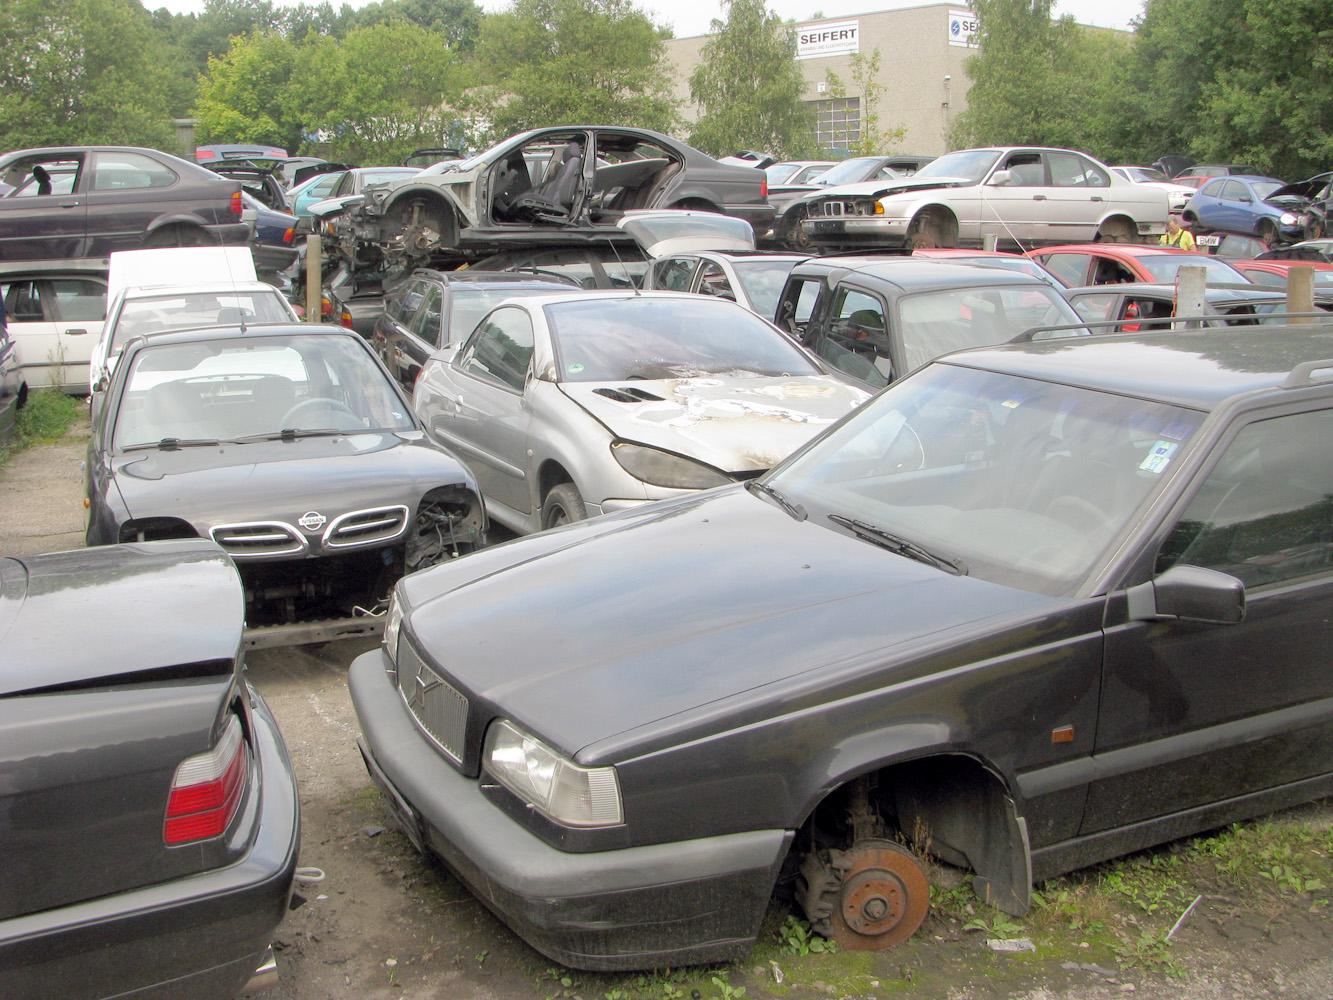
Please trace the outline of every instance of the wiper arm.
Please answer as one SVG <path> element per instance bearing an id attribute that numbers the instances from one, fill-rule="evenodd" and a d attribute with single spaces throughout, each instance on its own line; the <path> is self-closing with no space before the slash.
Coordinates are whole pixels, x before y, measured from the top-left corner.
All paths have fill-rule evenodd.
<path id="1" fill-rule="evenodd" d="M 165 437 L 155 442 L 149 442 L 127 446 L 121 450 L 128 452 L 133 451 L 155 449 L 167 451 L 190 447 L 201 447 L 216 446 L 222 443 L 216 439 L 185 439 L 173 437 Z"/>
<path id="2" fill-rule="evenodd" d="M 242 437 L 235 439 L 235 443 L 247 443 L 257 441 L 279 440 L 290 441 L 306 437 L 329 436 L 338 436 L 348 432 L 332 428 L 302 429 L 286 428 L 275 432 L 266 432 Z"/>
<path id="3" fill-rule="evenodd" d="M 828 514 L 830 520 L 850 531 L 858 537 L 879 545 L 887 550 L 959 576 L 968 575 L 968 568 L 962 560 L 948 558 L 933 552 L 918 544 L 870 523 L 853 519 L 837 514 Z"/>
<path id="4" fill-rule="evenodd" d="M 803 521 L 807 519 L 808 515 L 804 507 L 800 504 L 792 501 L 778 490 L 767 483 L 756 480 L 747 483 L 747 488 L 758 491 L 769 497 L 775 502 L 787 513 L 797 521 Z"/>

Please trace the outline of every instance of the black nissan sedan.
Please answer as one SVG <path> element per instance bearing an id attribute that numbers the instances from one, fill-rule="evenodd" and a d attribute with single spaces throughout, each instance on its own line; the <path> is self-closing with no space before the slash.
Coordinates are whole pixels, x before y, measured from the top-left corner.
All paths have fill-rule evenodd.
<path id="1" fill-rule="evenodd" d="M 225 326 L 161 334 L 127 343 L 93 424 L 85 475 L 89 514 L 86 539 L 89 545 L 187 537 L 212 538 L 235 560 L 246 588 L 249 645 L 324 641 L 378 630 L 391 586 L 401 574 L 468 552 L 484 541 L 485 516 L 473 477 L 455 457 L 427 438 L 407 401 L 362 337 L 342 327 L 275 324 L 258 326 Z"/>
<path id="2" fill-rule="evenodd" d="M 1326 325 L 1049 340 L 952 354 L 893 384 L 761 478 L 541 533 L 401 580 L 380 648 L 355 660 L 349 677 L 368 769 L 414 842 L 441 857 L 482 900 L 540 952 L 571 966 L 598 969 L 658 967 L 741 957 L 754 940 L 774 885 L 785 882 L 815 929 L 851 949 L 881 949 L 907 938 L 927 915 L 930 885 L 920 854 L 971 872 L 980 899 L 1014 915 L 1030 907 L 1033 883 L 1097 861 L 1333 792 L 1333 671 L 1327 669 L 1333 602 L 1333 329 Z"/>
<path id="3" fill-rule="evenodd" d="M 242 656 L 243 594 L 235 568 L 218 546 L 204 540 L 145 543 L 0 560 L 0 928 L 0 995 L 13 1000 L 60 997 L 100 998 L 165 997 L 218 1000 L 275 979 L 270 941 L 287 908 L 299 845 L 299 806 L 293 770 L 277 724 L 261 697 L 246 683 Z"/>

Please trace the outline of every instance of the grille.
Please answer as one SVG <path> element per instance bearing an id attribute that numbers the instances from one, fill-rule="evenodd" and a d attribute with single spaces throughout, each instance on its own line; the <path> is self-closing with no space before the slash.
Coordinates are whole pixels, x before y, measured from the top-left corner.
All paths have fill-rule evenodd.
<path id="1" fill-rule="evenodd" d="M 830 201 L 823 203 L 823 215 L 832 217 L 855 216 L 862 217 L 875 215 L 875 201 Z"/>
<path id="2" fill-rule="evenodd" d="M 406 506 L 397 505 L 350 512 L 335 518 L 326 530 L 324 536 L 324 546 L 333 549 L 388 541 L 403 533 L 407 524 L 408 510 Z"/>
<path id="3" fill-rule="evenodd" d="M 216 526 L 210 530 L 210 537 L 234 558 L 242 558 L 292 554 L 304 551 L 306 547 L 305 541 L 295 528 L 283 522 L 251 522 Z"/>
<path id="4" fill-rule="evenodd" d="M 409 641 L 400 641 L 398 659 L 398 681 L 401 696 L 419 726 L 445 754 L 458 764 L 462 761 L 468 713 L 468 700 L 422 660 Z"/>

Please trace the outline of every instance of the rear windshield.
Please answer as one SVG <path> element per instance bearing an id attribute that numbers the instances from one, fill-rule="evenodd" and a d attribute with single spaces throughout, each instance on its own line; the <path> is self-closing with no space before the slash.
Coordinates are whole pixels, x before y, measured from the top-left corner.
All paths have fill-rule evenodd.
<path id="1" fill-rule="evenodd" d="M 945 354 L 964 349 L 1006 343 L 1033 328 L 1079 323 L 1079 316 L 1061 295 L 1048 286 L 1026 285 L 1019 287 L 988 287 L 913 294 L 902 299 L 899 305 L 906 371 L 911 371 Z"/>
<path id="2" fill-rule="evenodd" d="M 483 317 L 501 302 L 507 299 L 528 297 L 558 293 L 563 290 L 574 291 L 576 286 L 553 283 L 544 288 L 504 288 L 482 289 L 455 286 L 451 291 L 449 341 L 455 343 L 465 341 Z"/>
<path id="3" fill-rule="evenodd" d="M 1210 283 L 1242 283 L 1247 280 L 1241 273 L 1225 262 L 1209 256 L 1177 254 L 1161 254 L 1138 257 L 1138 261 L 1151 276 L 1152 282 L 1162 284 L 1174 284 L 1181 266 L 1203 267 L 1206 271 L 1206 281 Z"/>
<path id="4" fill-rule="evenodd" d="M 558 302 L 545 307 L 561 381 L 582 382 L 685 378 L 713 374 L 771 376 L 820 374 L 817 368 L 773 326 L 738 305 L 721 299 L 636 297 Z"/>
<path id="5" fill-rule="evenodd" d="M 127 299 L 114 323 L 109 340 L 112 349 L 116 350 L 132 337 L 168 331 L 245 324 L 293 323 L 293 315 L 277 290 L 268 291 L 171 293 L 151 297 Z"/>

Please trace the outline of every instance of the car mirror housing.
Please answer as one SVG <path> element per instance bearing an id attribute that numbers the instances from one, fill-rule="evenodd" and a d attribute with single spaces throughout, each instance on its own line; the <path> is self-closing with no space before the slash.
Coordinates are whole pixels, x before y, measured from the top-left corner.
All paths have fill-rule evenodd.
<path id="1" fill-rule="evenodd" d="M 987 182 L 987 186 L 1003 186 L 1009 184 L 1012 179 L 1012 172 L 1006 169 L 1002 169 L 994 172 Z"/>
<path id="2" fill-rule="evenodd" d="M 1245 588 L 1242 581 L 1232 576 L 1205 568 L 1191 565 L 1176 565 L 1151 581 L 1131 587 L 1127 592 L 1129 617 L 1136 621 L 1152 621 L 1170 619 L 1218 624 L 1233 624 L 1241 622 L 1245 615 Z"/>

